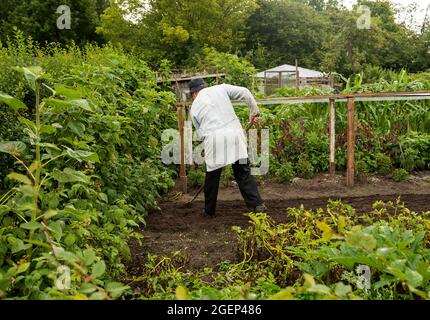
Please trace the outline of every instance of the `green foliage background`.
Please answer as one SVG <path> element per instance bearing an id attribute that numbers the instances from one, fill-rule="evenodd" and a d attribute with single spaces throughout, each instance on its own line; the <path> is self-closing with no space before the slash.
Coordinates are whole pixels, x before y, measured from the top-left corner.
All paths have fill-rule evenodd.
<path id="1" fill-rule="evenodd" d="M 159 87 L 155 75 L 142 60 L 110 47 L 101 48 L 90 46 L 81 49 L 75 46 L 61 48 L 56 45 L 41 49 L 35 44 L 18 39 L 6 48 L 0 48 L 0 92 L 7 92 L 26 102 L 28 111 L 19 112 L 1 104 L 2 121 L 1 149 L 5 153 L 13 144 L 6 141 L 21 141 L 14 144 L 20 149 L 13 154 L 35 170 L 39 170 L 33 155 L 39 148 L 43 150 L 41 159 L 47 164 L 41 171 L 44 178 L 40 188 L 30 184 L 25 172 L 18 168 L 10 154 L 2 153 L 0 190 L 2 195 L 0 201 L 0 296 L 4 298 L 21 297 L 36 299 L 89 296 L 93 299 L 115 298 L 127 288 L 116 282 L 124 273 L 124 263 L 130 256 L 127 241 L 135 235 L 132 228 L 143 222 L 148 211 L 156 206 L 156 200 L 172 186 L 175 172 L 162 165 L 158 158 L 161 153 L 161 131 L 175 124 L 173 108 L 175 96 Z M 30 67 L 35 64 L 42 66 L 44 71 L 40 94 L 44 107 L 35 108 L 35 101 L 39 100 L 37 93 L 16 70 L 15 66 Z M 72 271 L 72 285 L 69 290 L 61 291 L 55 287 L 56 268 L 62 265 L 70 267 Z M 32 131 L 38 124 L 30 122 L 35 116 L 41 119 L 40 133 Z M 38 194 L 37 210 L 31 202 L 34 194 Z M 52 97 L 50 86 L 55 89 L 56 97 Z"/>

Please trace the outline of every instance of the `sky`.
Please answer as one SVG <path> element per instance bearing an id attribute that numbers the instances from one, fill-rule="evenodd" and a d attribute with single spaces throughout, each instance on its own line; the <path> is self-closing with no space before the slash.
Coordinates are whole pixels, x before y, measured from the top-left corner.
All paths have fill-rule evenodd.
<path id="1" fill-rule="evenodd" d="M 417 28 L 417 26 L 421 26 L 426 16 L 426 10 L 430 4 L 430 0 L 389 0 L 393 3 L 400 6 L 405 7 L 412 4 L 416 3 L 418 9 L 412 16 L 404 9 L 397 19 L 402 22 L 406 22 L 409 26 L 413 28 Z M 346 7 L 350 8 L 357 3 L 357 0 L 343 0 Z M 430 8 L 428 13 L 430 18 Z"/>

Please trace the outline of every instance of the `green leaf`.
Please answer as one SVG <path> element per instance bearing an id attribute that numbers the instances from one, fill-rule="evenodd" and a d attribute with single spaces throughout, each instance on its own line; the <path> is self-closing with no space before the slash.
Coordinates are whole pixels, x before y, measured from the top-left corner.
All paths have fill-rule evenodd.
<path id="1" fill-rule="evenodd" d="M 106 289 L 111 295 L 114 298 L 120 297 L 124 291 L 129 289 L 131 287 L 126 286 L 121 283 L 117 282 L 111 282 L 106 285 Z"/>
<path id="2" fill-rule="evenodd" d="M 323 232 L 322 237 L 325 241 L 329 241 L 332 239 L 333 235 L 333 234 L 332 230 L 330 226 L 324 222 L 317 222 L 317 224 L 316 224 L 318 228 L 319 229 Z"/>
<path id="3" fill-rule="evenodd" d="M 61 239 L 63 234 L 62 225 L 60 221 L 49 222 L 48 226 L 53 236 L 58 243 Z"/>
<path id="4" fill-rule="evenodd" d="M 21 109 L 27 110 L 27 106 L 24 103 L 17 99 L 12 97 L 12 96 L 6 94 L 0 93 L 0 102 L 2 102 L 4 103 L 16 111 L 17 111 Z"/>
<path id="5" fill-rule="evenodd" d="M 23 263 L 19 265 L 16 273 L 18 274 L 21 273 L 25 272 L 29 268 L 30 264 L 29 262 L 24 262 L 26 263 Z"/>
<path id="6" fill-rule="evenodd" d="M 101 161 L 100 160 L 97 154 L 93 152 L 86 151 L 80 150 L 73 150 L 69 148 L 66 147 L 66 154 L 70 157 L 81 162 L 82 161 L 87 161 L 95 163 L 99 163 Z"/>
<path id="7" fill-rule="evenodd" d="M 21 155 L 25 150 L 26 149 L 26 145 L 22 142 L 18 141 L 16 142 L 8 142 L 0 143 L 0 152 L 1 152 L 17 156 Z"/>
<path id="8" fill-rule="evenodd" d="M 371 235 L 363 232 L 361 231 L 354 231 L 356 232 L 352 232 L 348 233 L 346 239 L 349 244 L 356 247 L 361 248 L 369 252 L 373 251 L 376 247 L 377 246 L 377 242 L 375 238 Z"/>
<path id="9" fill-rule="evenodd" d="M 46 125 L 42 124 L 40 128 L 40 133 L 43 134 L 49 134 L 47 135 L 55 133 L 57 130 L 54 126 L 48 125 Z"/>
<path id="10" fill-rule="evenodd" d="M 293 289 L 284 289 L 273 295 L 268 299 L 270 300 L 294 300 Z"/>
<path id="11" fill-rule="evenodd" d="M 108 196 L 104 193 L 99 193 L 98 196 L 100 200 L 106 203 L 108 203 Z"/>
<path id="12" fill-rule="evenodd" d="M 70 128 L 73 133 L 80 137 L 84 134 L 85 130 L 85 126 L 82 122 L 74 121 L 70 121 L 67 126 Z"/>
<path id="13" fill-rule="evenodd" d="M 30 179 L 26 176 L 21 174 L 16 173 L 12 173 L 8 175 L 8 178 L 22 183 L 28 185 L 32 185 L 32 183 Z"/>
<path id="14" fill-rule="evenodd" d="M 57 255 L 59 258 L 71 263 L 73 263 L 77 261 L 78 259 L 78 257 L 73 253 L 65 250 L 61 248 L 61 249 L 62 250 L 58 249 Z"/>
<path id="15" fill-rule="evenodd" d="M 69 107 L 78 107 L 86 111 L 88 111 L 94 113 L 95 111 L 94 107 L 86 100 L 82 99 L 74 100 L 63 100 L 52 98 L 46 98 L 48 99 L 44 99 L 44 101 L 47 105 L 55 107 L 61 109 L 66 109 Z"/>
<path id="16" fill-rule="evenodd" d="M 51 174 L 52 177 L 59 182 L 62 183 L 80 182 L 86 184 L 90 184 L 91 180 L 91 176 L 86 176 L 85 173 L 68 168 L 65 168 L 63 172 L 58 170 L 59 169 L 54 169 L 54 170 Z"/>
<path id="17" fill-rule="evenodd" d="M 57 215 L 58 215 L 58 211 L 56 210 L 48 210 L 47 212 L 43 214 L 43 216 L 45 219 L 49 219 Z"/>
<path id="18" fill-rule="evenodd" d="M 349 285 L 345 285 L 344 283 L 340 282 L 335 285 L 335 294 L 340 297 L 344 297 L 345 296 L 349 293 L 352 292 L 352 287 Z"/>
<path id="19" fill-rule="evenodd" d="M 107 293 L 101 292 L 97 292 L 93 293 L 90 297 L 90 300 L 103 300 L 107 297 L 106 294 Z"/>
<path id="20" fill-rule="evenodd" d="M 83 261 L 86 266 L 88 266 L 92 264 L 96 259 L 96 255 L 93 249 L 88 249 L 83 252 Z"/>
<path id="21" fill-rule="evenodd" d="M 90 283 L 85 283 L 85 285 L 84 283 L 79 291 L 80 293 L 87 294 L 93 293 L 97 289 L 95 285 Z"/>
<path id="22" fill-rule="evenodd" d="M 186 300 L 187 298 L 187 292 L 186 288 L 182 286 L 178 286 L 176 289 L 176 296 L 177 300 Z"/>
<path id="23" fill-rule="evenodd" d="M 37 222 L 33 221 L 35 222 L 30 222 L 21 224 L 20 227 L 27 230 L 35 230 L 43 228 L 43 225 L 41 223 Z"/>
<path id="24" fill-rule="evenodd" d="M 48 150 L 50 150 L 61 151 L 61 150 L 57 145 L 50 143 L 40 143 L 39 145 L 44 148 Z"/>
<path id="25" fill-rule="evenodd" d="M 73 100 L 74 105 L 78 106 L 84 110 L 94 113 L 95 111 L 94 107 L 86 100 L 82 99 L 78 99 L 80 100 Z"/>
<path id="26" fill-rule="evenodd" d="M 65 237 L 64 242 L 67 246 L 72 246 L 76 241 L 76 236 L 72 233 L 70 233 Z"/>
<path id="27" fill-rule="evenodd" d="M 23 72 L 26 79 L 30 87 L 34 92 L 36 89 L 36 81 L 37 81 L 42 77 L 44 73 L 42 68 L 38 66 L 32 66 L 30 67 L 20 67 L 14 68 L 18 71 Z"/>
<path id="28" fill-rule="evenodd" d="M 34 123 L 30 120 L 23 117 L 18 117 L 18 120 L 23 124 L 29 128 L 33 133 L 36 133 L 37 131 L 36 124 Z"/>
<path id="29" fill-rule="evenodd" d="M 409 285 L 415 288 L 416 288 L 422 285 L 423 279 L 422 275 L 415 271 L 408 268 L 405 273 L 406 277 L 406 279 Z"/>
<path id="30" fill-rule="evenodd" d="M 99 261 L 93 266 L 92 271 L 93 276 L 97 278 L 101 276 L 105 273 L 106 269 L 106 266 L 104 261 L 102 260 L 100 261 Z"/>
<path id="31" fill-rule="evenodd" d="M 330 294 L 331 292 L 330 288 L 324 285 L 318 284 L 316 284 L 307 289 L 308 292 L 323 294 Z"/>
<path id="32" fill-rule="evenodd" d="M 32 247 L 32 244 L 24 244 L 24 242 L 20 239 L 15 238 L 13 237 L 9 237 L 8 240 L 9 245 L 10 243 L 11 249 L 13 254 L 17 253 L 21 251 L 24 251 Z"/>
<path id="33" fill-rule="evenodd" d="M 62 85 L 55 85 L 54 88 L 57 96 L 62 96 L 67 99 L 71 100 L 80 99 L 83 97 L 83 94 L 80 92 L 74 89 L 72 89 Z"/>

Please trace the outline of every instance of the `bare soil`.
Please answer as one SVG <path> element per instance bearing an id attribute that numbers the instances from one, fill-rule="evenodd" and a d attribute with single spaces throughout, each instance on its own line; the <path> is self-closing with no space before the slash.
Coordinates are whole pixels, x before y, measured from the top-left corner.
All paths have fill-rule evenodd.
<path id="1" fill-rule="evenodd" d="M 202 215 L 204 204 L 202 194 L 191 207 L 187 208 L 184 204 L 192 198 L 196 190 L 190 190 L 189 194 L 183 196 L 176 187 L 160 206 L 160 210 L 149 215 L 147 219 L 147 227 L 138 230 L 144 237 L 143 246 L 139 246 L 135 240 L 131 244 L 133 260 L 128 269 L 132 275 L 138 275 L 142 273 L 147 254 L 168 255 L 182 249 L 189 257 L 189 261 L 185 267 L 191 270 L 201 270 L 206 267 L 216 268 L 223 261 L 237 261 L 239 248 L 234 231 L 231 230 L 233 226 L 247 227 L 250 219 L 245 215 L 248 211 L 242 200 L 239 190 L 233 182 L 232 186 L 220 190 L 216 219 L 208 219 Z M 328 200 L 340 200 L 354 207 L 358 214 L 370 212 L 374 203 L 379 200 L 386 201 L 395 201 L 399 196 L 409 209 L 418 212 L 425 212 L 430 211 L 430 173 L 422 173 L 411 178 L 409 182 L 397 183 L 389 179 L 378 177 L 370 177 L 367 182 L 350 189 L 345 186 L 344 177 L 340 176 L 319 175 L 312 180 L 297 180 L 292 184 L 281 184 L 271 181 L 261 181 L 260 186 L 260 191 L 270 214 L 276 223 L 286 222 L 285 209 L 303 205 L 306 209 L 315 209 L 326 207 Z"/>

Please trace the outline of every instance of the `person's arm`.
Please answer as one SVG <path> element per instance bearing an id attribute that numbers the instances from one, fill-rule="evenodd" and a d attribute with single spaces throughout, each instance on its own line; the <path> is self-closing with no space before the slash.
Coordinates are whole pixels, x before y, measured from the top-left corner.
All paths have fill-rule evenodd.
<path id="1" fill-rule="evenodd" d="M 250 122 L 252 122 L 259 117 L 260 113 L 260 110 L 254 97 L 250 91 L 250 90 L 244 87 L 235 86 L 226 84 L 224 86 L 231 100 L 236 100 L 243 101 L 248 105 L 250 113 Z"/>

